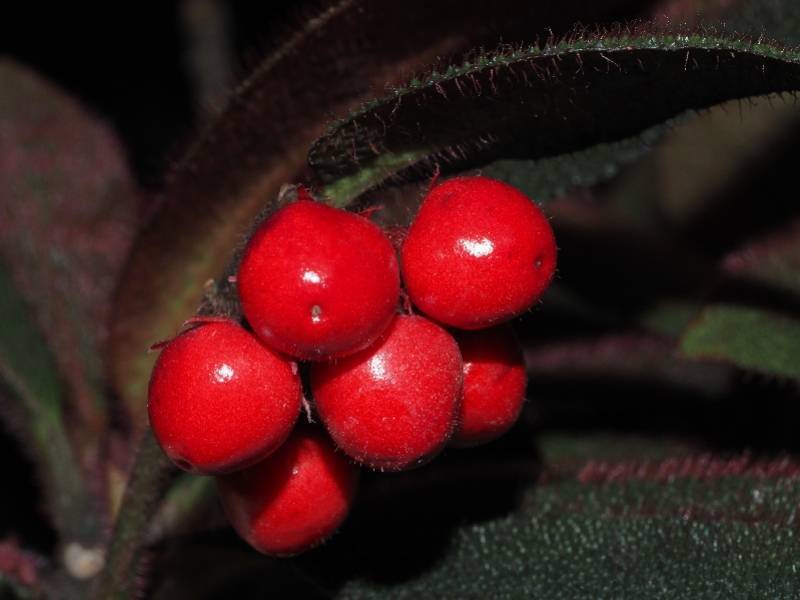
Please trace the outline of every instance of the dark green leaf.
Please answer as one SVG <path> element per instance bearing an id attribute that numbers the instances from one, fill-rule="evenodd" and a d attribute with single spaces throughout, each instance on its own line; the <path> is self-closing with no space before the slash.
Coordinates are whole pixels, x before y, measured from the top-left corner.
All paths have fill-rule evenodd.
<path id="1" fill-rule="evenodd" d="M 486 469 L 453 473 L 440 463 L 427 467 L 437 474 L 405 478 L 418 486 L 389 488 L 393 494 L 361 507 L 340 535 L 317 554 L 299 560 L 303 566 L 339 598 L 662 598 L 667 599 L 794 598 L 800 590 L 796 505 L 800 499 L 800 465 L 789 458 L 758 459 L 746 454 L 729 457 L 702 453 L 670 440 L 656 441 L 616 436 L 590 437 L 560 439 L 558 435 L 544 437 L 542 454 L 554 461 L 542 471 L 520 470 L 514 484 Z M 506 465 L 497 464 L 497 472 L 507 472 Z"/>
<path id="2" fill-rule="evenodd" d="M 795 52 L 764 43 L 756 44 L 709 34 L 663 34 L 641 31 L 621 35 L 568 39 L 554 46 L 536 47 L 479 57 L 469 62 L 416 80 L 369 104 L 333 126 L 312 148 L 309 159 L 333 204 L 344 205 L 359 194 L 395 174 L 422 161 L 459 161 L 479 153 L 484 160 L 508 154 L 522 154 L 532 159 L 556 155 L 628 137 L 689 109 L 704 108 L 729 99 L 798 89 L 800 69 Z M 644 94 L 653 101 L 640 102 Z"/>
<path id="3" fill-rule="evenodd" d="M 706 307 L 684 334 L 681 344 L 683 352 L 689 356 L 722 360 L 746 369 L 766 374 L 796 379 L 800 378 L 800 321 L 786 316 L 756 308 L 734 305 L 719 304 Z"/>
<path id="4" fill-rule="evenodd" d="M 540 201 L 544 201 L 568 192 L 572 188 L 579 186 L 592 185 L 611 178 L 617 174 L 622 166 L 633 162 L 651 149 L 653 145 L 661 136 L 665 128 L 661 126 L 649 129 L 638 136 L 617 142 L 601 144 L 581 151 L 539 160 L 517 160 L 509 159 L 496 161 L 481 169 L 482 174 L 499 179 L 520 189 L 530 197 Z"/>
<path id="5" fill-rule="evenodd" d="M 96 543 L 101 532 L 99 523 L 88 496 L 87 489 L 65 431 L 61 406 L 61 388 L 49 350 L 33 324 L 24 301 L 17 295 L 10 277 L 0 263 L 0 318 L 4 324 L 0 331 L 0 389 L 7 397 L 0 408 L 11 426 L 28 442 L 25 446 L 35 460 L 44 486 L 54 523 L 67 542 Z"/>
<path id="6" fill-rule="evenodd" d="M 568 599 L 623 598 L 793 598 L 799 593 L 800 543 L 793 523 L 800 494 L 797 465 L 789 462 L 757 462 L 743 456 L 729 460 L 702 456 L 638 462 L 588 462 L 569 479 L 530 486 L 516 512 L 460 528 L 449 542 L 446 553 L 437 561 L 401 581 L 383 582 L 366 573 L 346 583 L 337 598 L 381 598 L 488 597 Z"/>

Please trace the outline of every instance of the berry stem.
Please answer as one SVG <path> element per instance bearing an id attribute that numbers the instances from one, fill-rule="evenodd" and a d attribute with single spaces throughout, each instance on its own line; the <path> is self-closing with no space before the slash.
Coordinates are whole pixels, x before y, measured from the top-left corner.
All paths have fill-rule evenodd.
<path id="1" fill-rule="evenodd" d="M 117 598 L 122 599 L 131 597 L 137 570 L 137 564 L 143 544 L 149 529 L 149 524 L 156 512 L 174 470 L 155 440 L 152 431 L 148 428 L 140 443 L 109 544 L 106 565 L 98 579 L 92 597 L 97 600 Z"/>

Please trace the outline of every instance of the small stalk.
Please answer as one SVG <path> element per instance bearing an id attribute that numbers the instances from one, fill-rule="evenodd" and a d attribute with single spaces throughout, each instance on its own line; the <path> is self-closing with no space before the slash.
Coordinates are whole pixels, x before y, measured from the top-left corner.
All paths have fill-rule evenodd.
<path id="1" fill-rule="evenodd" d="M 149 427 L 139 445 L 135 460 L 109 544 L 106 565 L 96 582 L 91 598 L 95 600 L 126 599 L 132 596 L 138 562 L 149 528 L 149 524 L 154 516 L 173 473 L 174 469 L 159 447 Z"/>

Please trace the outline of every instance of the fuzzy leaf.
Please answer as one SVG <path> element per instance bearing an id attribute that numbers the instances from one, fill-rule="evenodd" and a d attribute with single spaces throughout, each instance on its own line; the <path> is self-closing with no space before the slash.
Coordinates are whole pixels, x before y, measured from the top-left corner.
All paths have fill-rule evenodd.
<path id="1" fill-rule="evenodd" d="M 800 541 L 793 525 L 796 504 L 800 499 L 800 481 L 796 464 L 752 463 L 745 457 L 728 460 L 701 457 L 642 462 L 587 463 L 570 478 L 533 486 L 524 494 L 520 508 L 512 513 L 459 528 L 446 547 L 444 555 L 427 569 L 419 569 L 397 581 L 384 581 L 365 572 L 346 582 L 337 598 L 504 597 L 591 599 L 602 597 L 627 598 L 794 598 L 800 591 L 798 578 Z M 363 559 L 363 552 L 352 557 L 353 562 Z"/>
<path id="2" fill-rule="evenodd" d="M 604 143 L 576 152 L 538 160 L 518 160 L 508 159 L 496 161 L 480 169 L 483 175 L 499 179 L 517 188 L 538 201 L 545 201 L 563 194 L 578 186 L 592 185 L 614 177 L 624 165 L 631 163 L 650 150 L 663 133 L 664 127 L 658 126 L 647 130 L 635 137 L 616 142 Z"/>
<path id="3" fill-rule="evenodd" d="M 111 292 L 129 247 L 138 206 L 135 192 L 123 150 L 114 132 L 65 94 L 25 68 L 7 60 L 0 60 L 0 181 L 0 252 L 26 300 L 31 304 L 39 329 L 45 333 L 66 386 L 65 400 L 69 401 L 80 421 L 76 436 L 98 438 L 105 424 L 103 348 L 106 341 Z"/>
<path id="4" fill-rule="evenodd" d="M 724 360 L 745 369 L 752 370 L 765 374 L 796 379 L 800 378 L 800 321 L 783 315 L 756 308 L 722 304 L 708 306 L 685 332 L 681 344 L 683 352 L 690 356 Z"/>
<path id="5" fill-rule="evenodd" d="M 204 132 L 173 173 L 157 207 L 141 233 L 118 290 L 113 327 L 112 363 L 117 390 L 142 424 L 145 387 L 155 357 L 145 352 L 152 343 L 172 336 L 182 321 L 195 312 L 206 280 L 220 277 L 258 213 L 273 208 L 282 185 L 308 179 L 307 148 L 325 129 L 331 114 L 340 114 L 372 97 L 387 85 L 399 85 L 408 75 L 448 56 L 458 61 L 477 46 L 496 47 L 499 42 L 518 43 L 551 30 L 564 33 L 578 20 L 599 21 L 637 13 L 639 3 L 626 0 L 606 0 L 589 4 L 575 0 L 562 3 L 557 9 L 523 0 L 500 0 L 491 4 L 444 0 L 434 3 L 417 0 L 399 3 L 388 0 L 338 0 L 306 22 L 302 28 L 256 69 L 252 77 L 237 88 L 224 111 Z"/>
<path id="6" fill-rule="evenodd" d="M 463 161 L 479 153 L 484 160 L 510 154 L 538 158 L 574 151 L 596 144 L 626 138 L 689 109 L 704 108 L 728 99 L 798 89 L 799 55 L 776 45 L 750 43 L 713 34 L 661 34 L 648 31 L 633 31 L 598 37 L 576 37 L 552 46 L 514 50 L 504 54 L 484 55 L 462 65 L 418 79 L 359 110 L 335 124 L 313 146 L 308 158 L 334 204 L 344 205 L 367 189 L 420 162 Z M 641 103 L 643 94 L 655 101 Z"/>
<path id="7" fill-rule="evenodd" d="M 50 352 L 35 327 L 23 300 L 16 292 L 8 272 L 0 264 L 0 319 L 4 324 L 0 331 L 0 384 L 10 398 L 0 408 L 0 412 L 27 443 L 26 446 L 36 460 L 55 526 L 67 540 L 85 543 L 96 543 L 100 532 L 97 518 L 87 494 L 87 489 L 65 431 L 61 406 L 61 388 Z"/>

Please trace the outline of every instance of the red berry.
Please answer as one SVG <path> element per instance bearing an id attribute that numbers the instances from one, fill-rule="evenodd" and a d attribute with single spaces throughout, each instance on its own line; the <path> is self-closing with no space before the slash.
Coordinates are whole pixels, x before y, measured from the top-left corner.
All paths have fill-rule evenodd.
<path id="1" fill-rule="evenodd" d="M 507 431 L 518 419 L 524 402 L 527 379 L 523 353 L 510 327 L 501 326 L 491 329 L 469 332 L 457 332 L 456 337 L 464 363 L 464 391 L 459 426 L 450 444 L 461 447 L 474 446 L 493 440 Z"/>
<path id="2" fill-rule="evenodd" d="M 414 316 L 398 316 L 383 337 L 371 347 L 339 361 L 312 365 L 311 384 L 319 415 L 338 446 L 356 460 L 374 468 L 397 470 L 413 467 L 426 462 L 443 448 L 454 430 L 462 392 L 462 360 L 456 343 L 450 334 L 425 318 Z"/>
<path id="3" fill-rule="evenodd" d="M 275 454 L 247 469 L 217 479 L 221 501 L 229 520 L 240 536 L 256 549 L 268 555 L 284 556 L 298 553 L 316 546 L 333 534 L 348 514 L 357 487 L 358 468 L 337 452 L 329 440 L 323 435 L 309 428 L 299 428 Z"/>
<path id="4" fill-rule="evenodd" d="M 363 217 L 310 200 L 304 193 L 303 198 L 277 211 L 260 226 L 246 247 L 238 273 L 237 281 L 244 314 L 256 333 L 272 347 L 300 359 L 323 360 L 352 353 L 368 346 L 385 330 L 394 315 L 399 295 L 399 271 L 394 248 L 378 227 Z"/>
<path id="5" fill-rule="evenodd" d="M 158 358 L 150 379 L 148 410 L 152 429 L 164 452 L 182 469 L 209 474 L 222 473 L 244 467 L 265 457 L 283 443 L 290 433 L 300 411 L 302 394 L 300 381 L 294 363 L 270 350 L 236 323 L 215 321 L 197 326 L 180 335 L 166 345 Z"/>
<path id="6" fill-rule="evenodd" d="M 540 296 L 550 283 L 556 264 L 556 244 L 550 224 L 539 208 L 526 196 L 507 184 L 485 177 L 459 177 L 443 182 L 429 192 L 410 228 L 401 251 L 402 272 L 410 298 L 419 309 L 437 321 L 463 329 L 484 328 L 510 319 L 526 311 Z"/>

